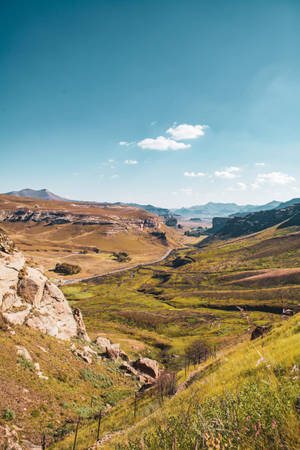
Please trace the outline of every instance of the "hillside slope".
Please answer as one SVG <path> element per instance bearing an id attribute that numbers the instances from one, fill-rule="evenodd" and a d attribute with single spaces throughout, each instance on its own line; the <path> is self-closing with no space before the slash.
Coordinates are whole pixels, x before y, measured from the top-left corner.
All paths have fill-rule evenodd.
<path id="1" fill-rule="evenodd" d="M 198 448 L 265 449 L 270 448 L 275 449 L 284 448 L 292 450 L 300 447 L 300 422 L 299 411 L 300 407 L 299 386 L 300 341 L 299 314 L 284 324 L 278 326 L 264 339 L 239 345 L 230 352 L 219 355 L 217 359 L 203 365 L 203 369 L 193 379 L 188 387 L 175 397 L 165 401 L 163 407 L 146 419 L 135 425 L 126 432 L 113 436 L 99 447 L 106 449 L 138 449 L 143 448 L 151 450 L 175 448 L 185 450 Z"/>
<path id="2" fill-rule="evenodd" d="M 300 225 L 300 204 L 296 204 L 279 209 L 274 209 L 267 211 L 262 211 L 256 212 L 243 216 L 238 216 L 228 219 L 225 223 L 213 236 L 216 238 L 225 239 L 237 237 L 251 234 L 273 226 L 282 223 L 282 227 L 291 225 L 289 223 L 284 224 L 283 222 L 292 221 L 292 225 Z"/>

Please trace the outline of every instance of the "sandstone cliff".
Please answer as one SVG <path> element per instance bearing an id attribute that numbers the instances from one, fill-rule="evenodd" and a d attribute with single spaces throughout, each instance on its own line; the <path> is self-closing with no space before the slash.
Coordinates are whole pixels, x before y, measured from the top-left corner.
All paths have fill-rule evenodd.
<path id="1" fill-rule="evenodd" d="M 89 341 L 83 322 L 80 311 L 76 310 L 74 316 L 69 305 L 60 289 L 49 281 L 39 269 L 27 266 L 24 256 L 14 248 L 14 245 L 5 234 L 0 229 L 0 313 L 5 320 L 10 324 L 17 325 L 26 325 L 31 328 L 61 339 L 67 340 L 73 337 L 77 336 Z"/>

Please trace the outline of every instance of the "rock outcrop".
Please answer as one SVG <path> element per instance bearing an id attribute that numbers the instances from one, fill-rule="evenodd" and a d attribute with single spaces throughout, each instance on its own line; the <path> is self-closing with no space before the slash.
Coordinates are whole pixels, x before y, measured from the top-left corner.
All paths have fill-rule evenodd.
<path id="1" fill-rule="evenodd" d="M 153 228 L 160 229 L 160 222 L 158 218 L 150 216 L 141 215 L 140 217 L 130 217 L 122 218 L 114 215 L 106 216 L 80 213 L 76 214 L 72 212 L 61 210 L 48 210 L 24 208 L 20 208 L 16 210 L 12 210 L 0 209 L 0 222 L 16 223 L 21 222 L 25 223 L 30 222 L 40 223 L 43 222 L 49 225 L 62 224 L 91 225 L 98 225 L 116 227 L 122 230 L 126 229 L 129 227 L 140 229 L 148 228 L 153 229 Z"/>
<path id="2" fill-rule="evenodd" d="M 14 249 L 11 242 L 5 234 L 0 231 L 0 313 L 9 324 L 14 325 L 26 325 L 31 328 L 39 330 L 44 333 L 58 338 L 67 340 L 76 336 L 88 340 L 81 313 L 75 310 L 75 319 L 69 305 L 60 289 L 49 281 L 42 273 L 39 269 L 27 266 L 23 255 Z"/>
<path id="3" fill-rule="evenodd" d="M 153 386 L 156 382 L 161 372 L 158 365 L 158 362 L 149 358 L 145 358 L 141 357 L 135 361 L 129 359 L 129 357 L 124 351 L 120 349 L 120 344 L 112 344 L 109 339 L 104 337 L 98 336 L 95 342 L 103 349 L 105 357 L 115 361 L 119 358 L 124 361 L 120 364 L 120 369 L 124 371 L 128 376 L 135 376 L 140 382 L 144 384 L 143 388 L 147 388 Z"/>
<path id="4" fill-rule="evenodd" d="M 155 379 L 159 376 L 159 367 L 157 362 L 158 361 L 147 358 L 140 358 L 133 363 L 133 367 L 143 373 Z"/>

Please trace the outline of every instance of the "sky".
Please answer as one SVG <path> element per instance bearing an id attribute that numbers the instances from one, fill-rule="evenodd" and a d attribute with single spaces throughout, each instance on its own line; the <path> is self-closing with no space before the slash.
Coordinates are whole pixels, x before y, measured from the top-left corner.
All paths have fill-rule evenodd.
<path id="1" fill-rule="evenodd" d="M 274 200 L 284 201 L 300 195 L 300 0 L 293 0 L 68 0 L 1 0 L 0 8 L 0 192 L 29 188 L 37 189 L 46 188 L 59 195 L 79 200 L 138 202 L 167 207 L 177 207 L 201 204 L 211 201 L 261 204 Z"/>

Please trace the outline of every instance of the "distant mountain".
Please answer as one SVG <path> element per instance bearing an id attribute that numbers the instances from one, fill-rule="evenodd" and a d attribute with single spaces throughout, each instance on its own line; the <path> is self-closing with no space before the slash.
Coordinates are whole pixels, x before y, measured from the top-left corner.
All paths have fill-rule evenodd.
<path id="1" fill-rule="evenodd" d="M 33 198 L 42 200 L 46 200 L 67 201 L 71 201 L 71 200 L 64 198 L 61 197 L 51 192 L 47 189 L 36 190 L 27 188 L 28 189 L 24 189 L 17 191 L 13 191 L 3 194 L 17 197 L 26 198 Z"/>
<path id="2" fill-rule="evenodd" d="M 165 208 L 157 207 L 153 205 L 150 204 L 146 205 L 134 203 L 126 203 L 118 202 L 113 204 L 122 206 L 127 205 L 133 207 L 137 207 L 135 208 L 141 209 L 150 213 L 155 214 L 159 216 L 168 216 L 172 215 L 169 209 Z"/>
<path id="3" fill-rule="evenodd" d="M 283 228 L 291 226 L 300 226 L 300 205 L 299 203 L 279 209 L 277 208 L 270 210 L 263 210 L 256 212 L 254 212 L 244 216 L 238 216 L 226 219 L 223 218 L 223 223 L 221 223 L 220 219 L 214 219 L 215 225 L 213 230 L 212 228 L 213 237 L 222 239 L 233 238 L 254 233 L 273 226 L 280 224 L 280 228 Z"/>
<path id="4" fill-rule="evenodd" d="M 277 207 L 277 209 L 279 209 L 290 206 L 295 204 L 299 204 L 300 202 L 300 198 L 296 198 L 289 200 L 290 201 L 280 203 Z"/>
<path id="5" fill-rule="evenodd" d="M 59 196 L 51 192 L 47 189 L 36 190 L 27 188 L 18 191 L 14 191 L 8 192 L 2 195 L 8 195 L 17 197 L 28 198 L 33 198 L 43 200 L 49 200 L 64 201 L 80 203 L 98 204 L 101 205 L 105 204 L 108 205 L 113 205 L 107 202 L 103 203 L 94 202 L 88 201 L 80 201 L 67 199 Z M 145 205 L 134 203 L 127 203 L 118 202 L 112 204 L 123 206 L 126 205 L 140 209 L 159 216 L 172 216 L 169 209 L 157 207 L 149 204 Z"/>
<path id="6" fill-rule="evenodd" d="M 264 205 L 239 205 L 235 203 L 218 203 L 210 202 L 204 205 L 200 205 L 194 206 L 187 208 L 181 208 L 172 210 L 173 213 L 178 214 L 185 217 L 202 218 L 208 218 L 210 219 L 214 217 L 227 217 L 235 215 L 242 215 L 257 211 L 274 209 L 280 205 L 280 201 L 273 201 Z"/>

